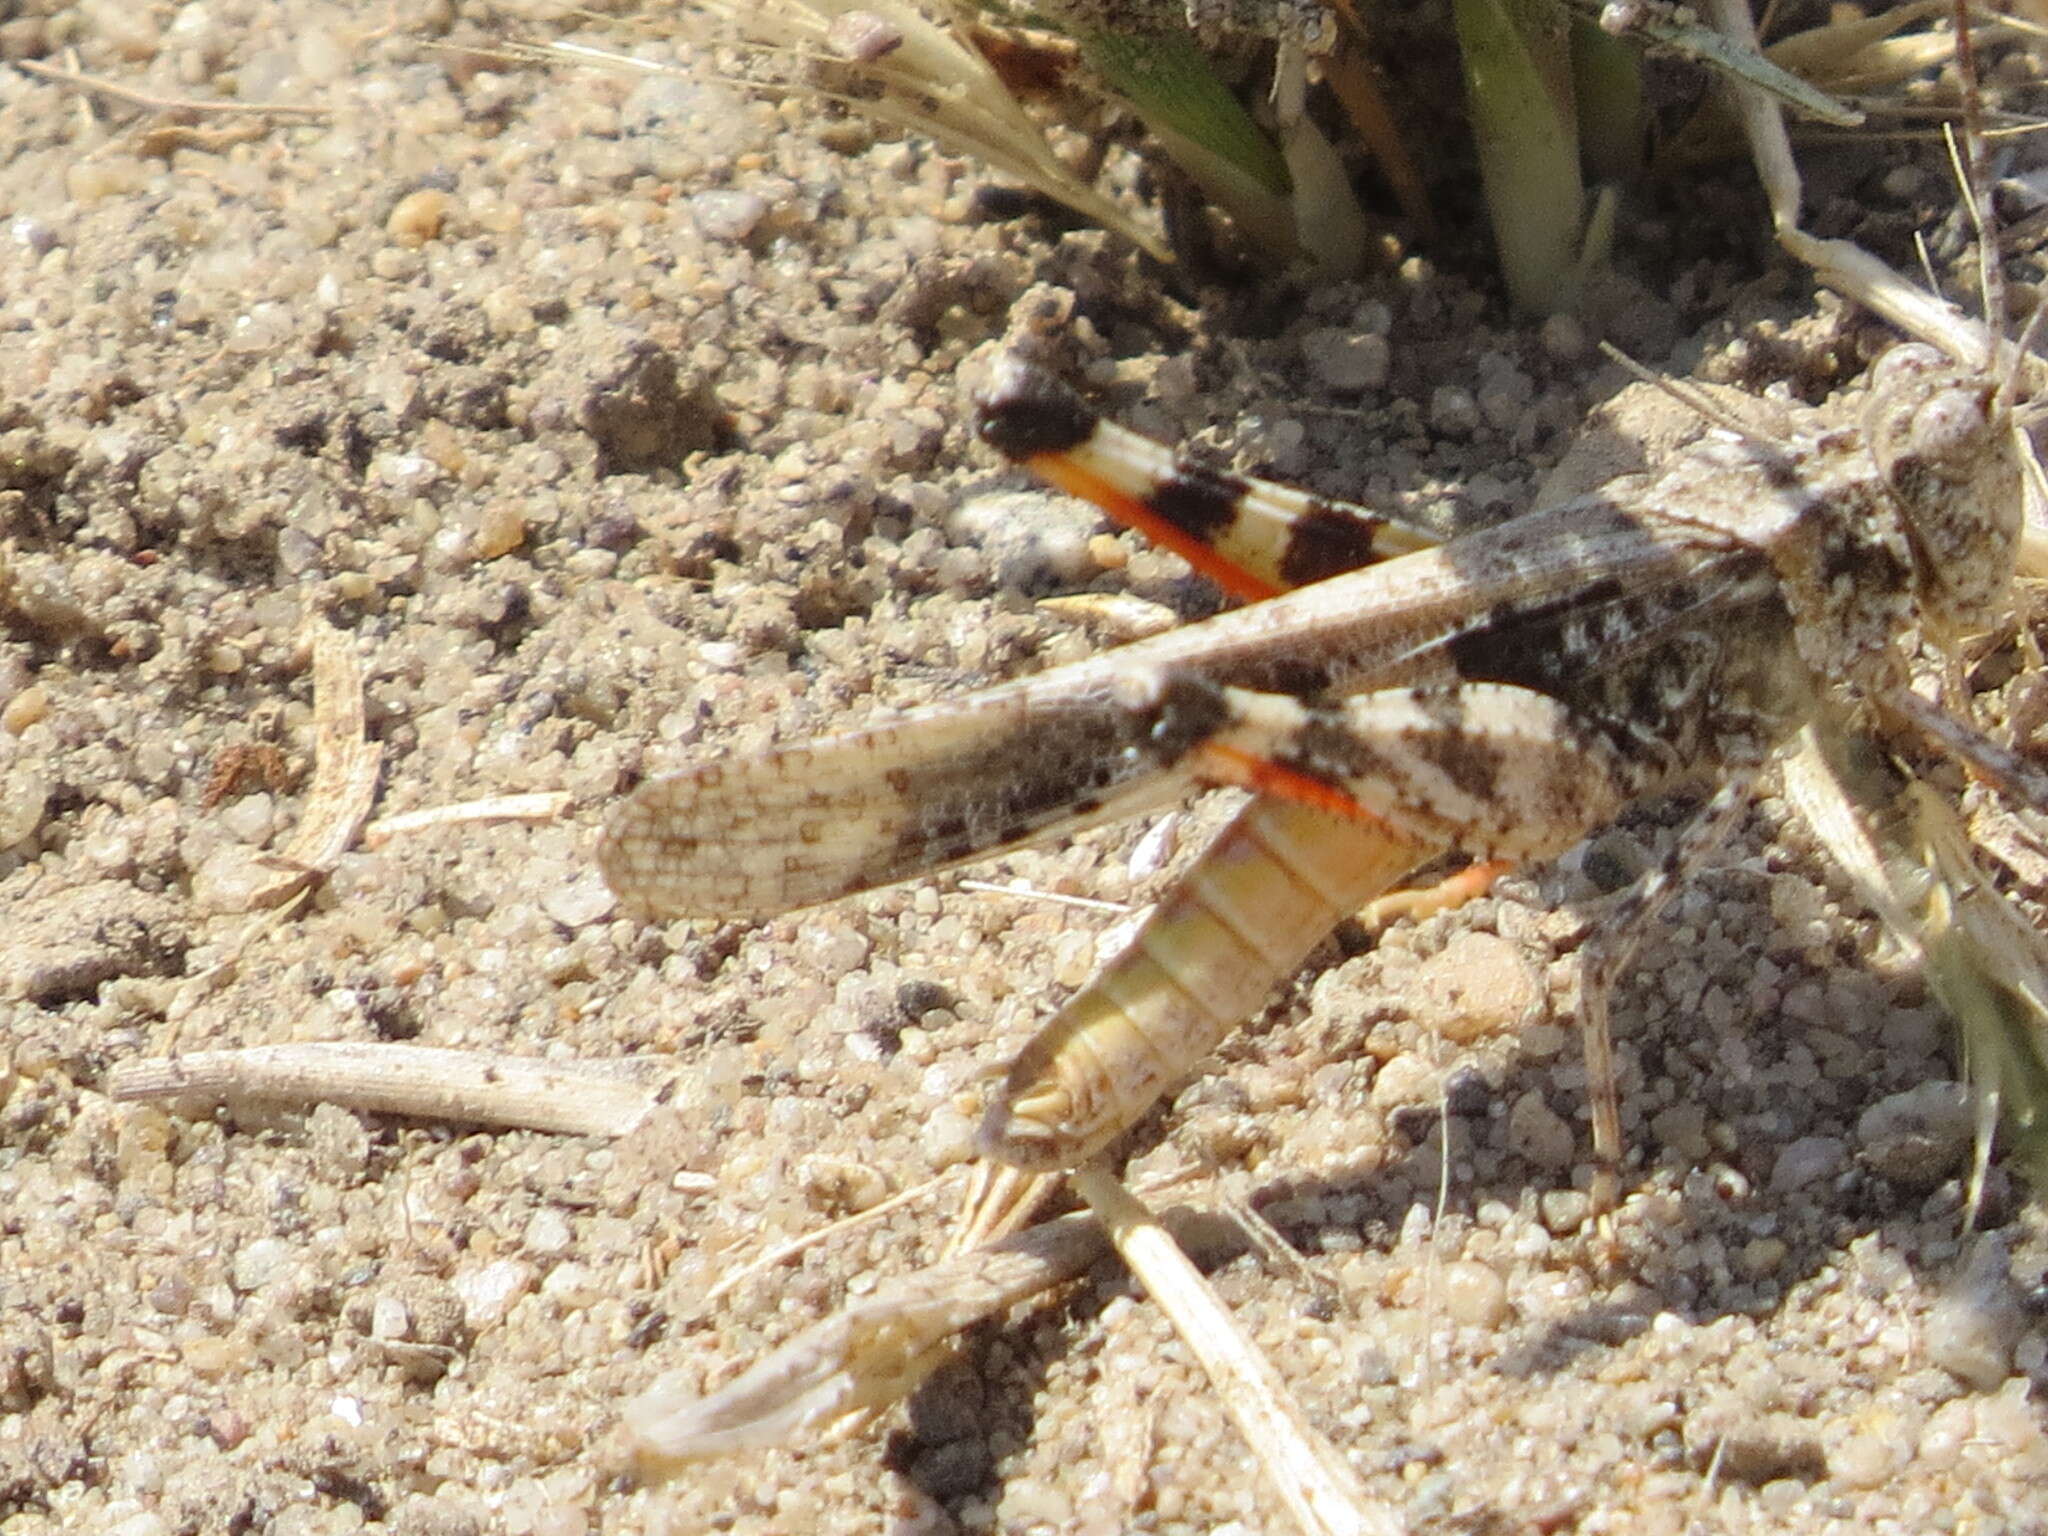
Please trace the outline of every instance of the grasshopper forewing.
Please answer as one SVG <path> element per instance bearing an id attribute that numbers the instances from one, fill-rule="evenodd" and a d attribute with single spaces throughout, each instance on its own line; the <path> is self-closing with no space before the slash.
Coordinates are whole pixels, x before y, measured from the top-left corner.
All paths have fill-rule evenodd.
<path id="1" fill-rule="evenodd" d="M 981 406 L 984 440 L 1187 554 L 1246 596 L 1357 568 L 1099 657 L 806 746 L 708 764 L 644 784 L 613 813 L 599 856 L 608 880 L 630 908 L 660 916 L 753 915 L 812 904 L 1121 816 L 1207 782 L 1248 787 L 1255 795 L 1140 932 L 1020 1055 L 983 1128 L 985 1152 L 1038 1172 L 1079 1166 L 1112 1142 L 1266 996 L 1338 920 L 1447 851 L 1469 855 L 1477 875 L 1562 852 L 1641 795 L 1686 783 L 1743 779 L 1816 713 L 1857 709 L 1904 686 L 1902 642 L 1916 623 L 1962 632 L 1989 622 L 2009 590 L 2019 523 L 2019 473 L 1992 386 L 1919 347 L 1900 347 L 1878 365 L 1860 426 L 1811 425 L 1779 444 L 1716 437 L 1652 481 L 1635 476 L 1569 504 L 1435 546 L 1433 533 L 1274 487 L 1184 469 L 1150 444 L 1105 425 L 1030 368 L 1006 364 Z"/>

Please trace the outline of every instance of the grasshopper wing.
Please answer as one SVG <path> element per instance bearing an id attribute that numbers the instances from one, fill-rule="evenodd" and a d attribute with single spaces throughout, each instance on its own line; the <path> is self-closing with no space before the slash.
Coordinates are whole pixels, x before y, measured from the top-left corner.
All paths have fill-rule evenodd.
<path id="1" fill-rule="evenodd" d="M 718 760 L 644 783 L 613 811 L 598 853 L 605 878 L 629 909 L 648 916 L 764 916 L 831 900 L 1140 812 L 1184 794 L 1192 773 L 1149 740 L 1157 718 L 1132 709 L 1113 685 L 1061 688 L 1048 677 L 899 715 L 858 730 L 748 758 Z"/>

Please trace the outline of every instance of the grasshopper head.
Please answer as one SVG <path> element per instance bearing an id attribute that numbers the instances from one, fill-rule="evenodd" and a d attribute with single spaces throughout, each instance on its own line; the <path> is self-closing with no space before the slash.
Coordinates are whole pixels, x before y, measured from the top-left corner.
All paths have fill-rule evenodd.
<path id="1" fill-rule="evenodd" d="M 1911 559 L 1916 602 L 1922 622 L 1945 633 L 1972 633 L 1992 626 L 2008 607 L 2023 513 L 2022 481 L 2010 413 L 2001 404 L 1996 382 L 1984 373 L 1961 370 L 1931 347 L 1903 344 L 1884 355 L 1873 371 L 1865 417 L 1865 437 L 1896 509 Z"/>

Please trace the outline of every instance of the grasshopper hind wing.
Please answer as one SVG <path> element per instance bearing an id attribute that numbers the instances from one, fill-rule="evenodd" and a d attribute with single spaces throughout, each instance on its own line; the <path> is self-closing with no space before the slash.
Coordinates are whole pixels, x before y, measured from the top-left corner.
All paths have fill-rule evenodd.
<path id="1" fill-rule="evenodd" d="M 1314 495 L 1277 483 L 1229 474 L 1189 462 L 1161 443 L 1096 416 L 1080 399 L 1043 370 L 1013 355 L 998 362 L 990 387 L 977 399 L 977 432 L 984 442 L 1062 491 L 1092 503 L 1157 546 L 1179 553 L 1194 569 L 1233 597 L 1249 602 L 1442 543 L 1446 532 Z"/>

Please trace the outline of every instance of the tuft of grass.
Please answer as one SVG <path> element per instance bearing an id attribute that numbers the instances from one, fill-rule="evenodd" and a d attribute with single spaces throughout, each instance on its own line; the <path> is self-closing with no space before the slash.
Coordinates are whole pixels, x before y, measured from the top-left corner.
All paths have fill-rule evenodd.
<path id="1" fill-rule="evenodd" d="M 1953 1021 L 1978 1120 L 1969 1209 L 1979 1205 L 1995 1133 L 2038 1192 L 2048 1192 L 2048 939 L 1981 875 L 1970 828 L 1944 796 L 1907 775 L 1869 738 L 1809 730 L 1784 768 L 1784 790 L 1861 896 L 1908 953 L 1918 958 L 1927 987 Z"/>
<path id="2" fill-rule="evenodd" d="M 1282 260 L 1298 248 L 1290 200 L 1294 185 L 1285 158 L 1218 77 L 1209 60 L 1186 29 L 1157 31 L 1089 24 L 1071 26 L 1068 31 L 1105 86 L 1132 108 L 1161 148 L 1258 247 Z M 1066 19 L 1055 7 L 1053 19 Z"/>
<path id="3" fill-rule="evenodd" d="M 908 0 L 702 0 L 706 8 L 730 21 L 755 48 L 807 68 L 820 77 L 811 83 L 789 85 L 840 103 L 887 126 L 928 135 L 951 152 L 975 159 L 1121 236 L 1157 260 L 1170 263 L 1173 257 L 1160 237 L 1076 175 L 1057 155 L 1042 130 L 975 43 L 970 27 L 942 0 L 927 1 L 946 18 L 936 22 Z M 845 80 L 845 89 L 822 81 Z"/>
<path id="4" fill-rule="evenodd" d="M 1480 171 L 1504 279 L 1518 307 L 1544 313 L 1570 308 L 1578 290 L 1585 190 L 1582 181 L 1569 23 L 1547 0 L 1454 0 L 1453 12 L 1464 68 L 1468 109 L 1477 145 Z"/>

